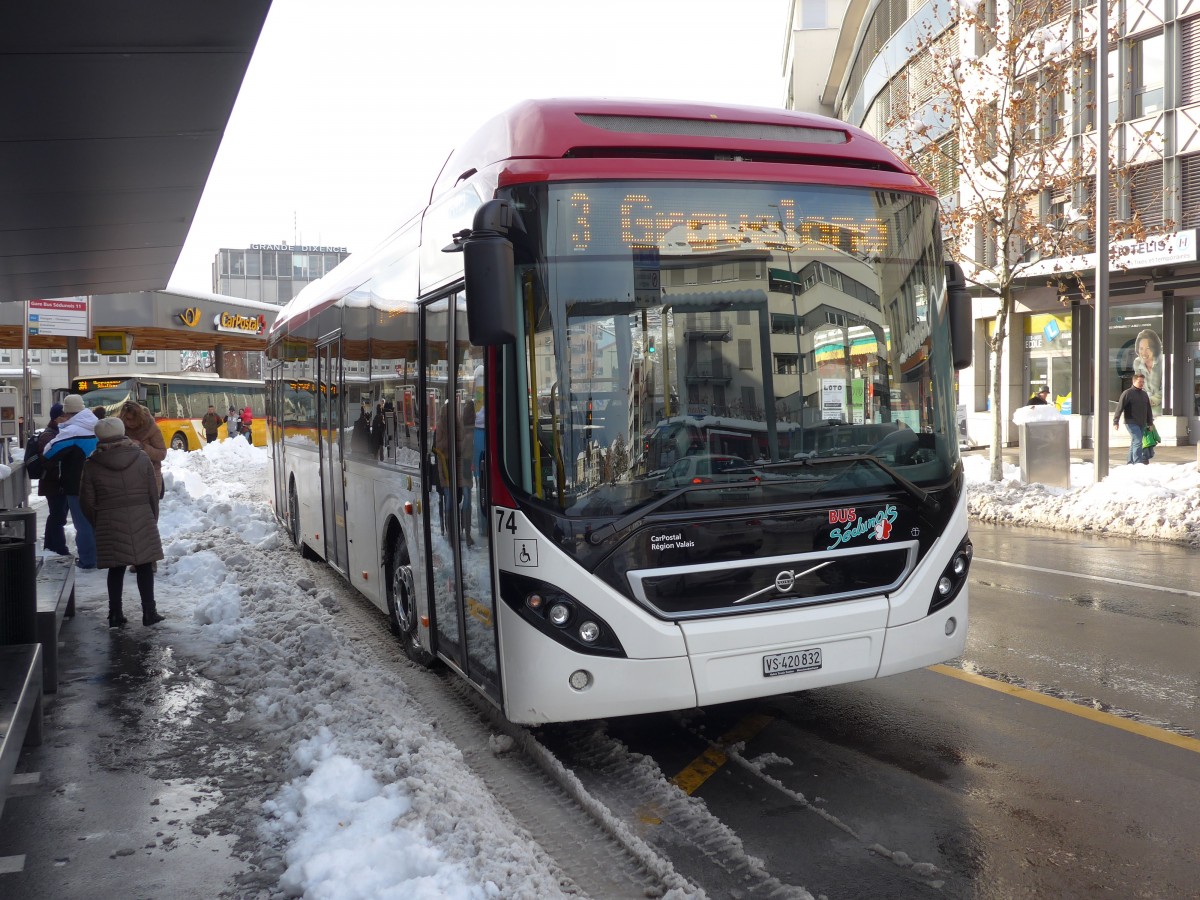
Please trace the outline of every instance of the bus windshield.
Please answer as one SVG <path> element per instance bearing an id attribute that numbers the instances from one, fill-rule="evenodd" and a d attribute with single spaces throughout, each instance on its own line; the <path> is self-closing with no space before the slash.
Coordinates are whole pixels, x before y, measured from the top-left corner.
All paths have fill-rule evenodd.
<path id="1" fill-rule="evenodd" d="M 88 408 L 104 407 L 108 413 L 116 413 L 124 402 L 130 399 L 135 399 L 131 386 L 126 382 L 120 386 L 88 391 L 83 396 L 85 404 Z"/>
<path id="2" fill-rule="evenodd" d="M 520 413 L 522 439 L 506 443 L 506 469 L 523 490 L 570 516 L 623 516 L 674 494 L 683 509 L 841 497 L 869 490 L 944 485 L 958 462 L 943 260 L 936 199 L 902 192 L 818 185 L 638 181 L 519 185 L 503 192 L 514 204 L 525 232 L 517 240 L 521 330 L 517 350 L 517 395 L 530 398 Z"/>

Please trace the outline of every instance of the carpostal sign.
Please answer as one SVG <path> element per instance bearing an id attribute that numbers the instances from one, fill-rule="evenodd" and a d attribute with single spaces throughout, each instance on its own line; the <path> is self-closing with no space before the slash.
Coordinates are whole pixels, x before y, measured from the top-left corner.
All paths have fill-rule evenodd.
<path id="1" fill-rule="evenodd" d="M 247 335 L 262 335 L 266 328 L 266 320 L 264 315 L 253 316 L 223 311 L 214 315 L 214 326 L 218 332 L 231 333 Z"/>

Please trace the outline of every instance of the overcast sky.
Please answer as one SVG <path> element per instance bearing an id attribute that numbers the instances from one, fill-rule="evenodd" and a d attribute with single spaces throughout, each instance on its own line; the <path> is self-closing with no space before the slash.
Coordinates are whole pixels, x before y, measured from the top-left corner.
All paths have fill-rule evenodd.
<path id="1" fill-rule="evenodd" d="M 170 287 L 211 291 L 211 263 L 218 249 L 261 243 L 328 244 L 362 252 L 386 235 L 421 205 L 448 153 L 486 119 L 525 98 L 561 96 L 655 97 L 781 107 L 785 96 L 782 63 L 788 0 L 609 0 L 599 5 L 555 0 L 472 0 L 418 5 L 385 0 L 274 0 Z"/>

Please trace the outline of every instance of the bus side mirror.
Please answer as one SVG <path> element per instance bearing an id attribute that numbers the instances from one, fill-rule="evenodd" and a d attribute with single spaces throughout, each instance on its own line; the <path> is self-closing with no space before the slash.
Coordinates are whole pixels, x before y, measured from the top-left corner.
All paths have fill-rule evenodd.
<path id="1" fill-rule="evenodd" d="M 507 200 L 494 200 L 486 202 L 477 210 L 471 231 L 455 235 L 454 244 L 445 248 L 445 252 L 463 251 L 468 329 L 471 342 L 477 346 L 492 346 L 516 340 L 516 320 L 515 271 L 513 246 L 506 236 L 512 223 L 512 206 Z"/>
<path id="2" fill-rule="evenodd" d="M 966 279 L 961 266 L 953 262 L 946 263 L 947 303 L 954 369 L 960 370 L 971 366 L 973 355 L 972 326 L 973 325 L 971 299 L 967 289 Z"/>

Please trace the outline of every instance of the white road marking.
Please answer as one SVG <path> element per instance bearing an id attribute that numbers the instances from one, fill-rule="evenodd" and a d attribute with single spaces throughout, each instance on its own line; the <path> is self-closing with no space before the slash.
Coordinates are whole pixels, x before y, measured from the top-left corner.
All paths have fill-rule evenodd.
<path id="1" fill-rule="evenodd" d="M 987 564 L 1059 575 L 1067 577 L 1086 579 L 1131 587 L 1158 591 L 1200 598 L 1200 592 L 1157 585 L 1141 583 L 1108 577 L 1049 569 L 1039 566 L 1002 561 L 975 556 L 972 561 Z"/>

